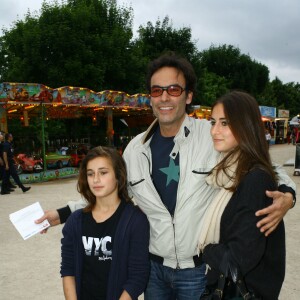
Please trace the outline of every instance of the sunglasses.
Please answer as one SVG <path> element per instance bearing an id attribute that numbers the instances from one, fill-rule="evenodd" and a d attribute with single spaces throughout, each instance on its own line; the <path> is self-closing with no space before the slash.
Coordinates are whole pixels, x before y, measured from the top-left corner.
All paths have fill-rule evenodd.
<path id="1" fill-rule="evenodd" d="M 152 86 L 151 89 L 150 93 L 151 97 L 158 97 L 162 95 L 164 91 L 168 91 L 166 92 L 171 96 L 179 97 L 186 88 L 182 88 L 181 86 L 177 85 L 170 85 L 165 87 L 159 86 Z"/>

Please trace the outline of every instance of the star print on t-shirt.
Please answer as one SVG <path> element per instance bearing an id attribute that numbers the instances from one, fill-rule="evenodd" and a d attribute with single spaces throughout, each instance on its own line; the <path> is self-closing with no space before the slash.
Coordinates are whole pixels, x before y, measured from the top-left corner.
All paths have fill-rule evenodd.
<path id="1" fill-rule="evenodd" d="M 180 160 L 179 158 L 180 154 L 174 150 L 175 143 L 174 141 L 174 137 L 163 137 L 160 133 L 159 126 L 155 131 L 151 140 L 150 144 L 152 160 L 152 170 L 151 176 L 155 187 L 163 203 L 172 216 L 174 213 L 176 204 L 177 194 L 177 190 L 180 179 Z"/>
<path id="2" fill-rule="evenodd" d="M 168 186 L 172 179 L 173 180 L 177 182 L 179 181 L 179 166 L 175 164 L 174 160 L 170 158 L 169 162 L 169 166 L 164 168 L 160 168 L 159 170 L 167 175 L 166 187 L 167 186 Z"/>

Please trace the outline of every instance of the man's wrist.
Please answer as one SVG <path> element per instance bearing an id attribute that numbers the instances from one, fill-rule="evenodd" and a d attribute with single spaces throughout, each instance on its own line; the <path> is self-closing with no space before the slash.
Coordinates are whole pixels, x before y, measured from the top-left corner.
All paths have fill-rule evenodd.
<path id="1" fill-rule="evenodd" d="M 295 206 L 296 202 L 296 194 L 294 190 L 290 187 L 284 184 L 282 186 L 281 184 L 278 188 L 279 191 L 285 193 L 283 194 L 289 193 L 291 196 L 292 201 L 290 205 L 290 208 L 293 208 Z"/>
<path id="2" fill-rule="evenodd" d="M 60 220 L 61 224 L 65 223 L 67 219 L 71 214 L 71 210 L 70 210 L 69 206 L 65 206 L 65 207 L 58 209 L 57 210 Z"/>

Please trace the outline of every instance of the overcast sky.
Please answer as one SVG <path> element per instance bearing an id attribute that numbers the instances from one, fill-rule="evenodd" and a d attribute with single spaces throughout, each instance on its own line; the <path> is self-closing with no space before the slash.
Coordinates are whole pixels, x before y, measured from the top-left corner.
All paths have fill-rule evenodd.
<path id="1" fill-rule="evenodd" d="M 251 58 L 266 65 L 270 71 L 270 79 L 277 77 L 285 83 L 290 82 L 300 82 L 300 0 L 174 0 L 117 0 L 117 3 L 133 7 L 134 13 L 134 32 L 138 29 L 139 25 L 146 25 L 147 21 L 156 22 L 158 18 L 162 20 L 168 15 L 174 28 L 191 27 L 194 41 L 196 41 L 199 50 L 207 49 L 213 44 L 217 46 L 225 44 L 236 46 L 245 54 L 249 54 Z M 23 19 L 28 10 L 40 12 L 42 0 L 1 0 L 0 13 L 0 29 L 4 26 L 8 28 L 18 19 Z"/>

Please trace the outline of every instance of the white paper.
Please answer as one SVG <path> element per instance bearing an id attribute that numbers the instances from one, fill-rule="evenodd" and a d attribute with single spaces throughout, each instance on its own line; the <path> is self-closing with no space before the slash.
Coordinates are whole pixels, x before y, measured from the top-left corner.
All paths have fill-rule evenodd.
<path id="1" fill-rule="evenodd" d="M 38 224 L 35 223 L 35 220 L 41 217 L 44 213 L 39 202 L 37 202 L 24 208 L 9 215 L 9 217 L 11 221 L 18 231 L 23 238 L 25 240 L 34 235 L 51 226 L 48 221 L 48 220 L 43 221 L 42 223 Z"/>

